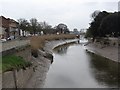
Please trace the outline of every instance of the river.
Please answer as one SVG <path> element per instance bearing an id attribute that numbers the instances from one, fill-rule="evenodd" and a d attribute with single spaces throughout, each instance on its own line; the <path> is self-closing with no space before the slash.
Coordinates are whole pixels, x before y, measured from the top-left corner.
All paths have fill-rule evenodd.
<path id="1" fill-rule="evenodd" d="M 57 48 L 54 51 L 53 49 L 54 55 L 54 61 L 50 68 L 48 73 L 47 76 L 46 82 L 45 84 L 45 88 L 112 88 L 117 88 L 119 84 L 118 77 L 119 76 L 118 71 L 118 63 L 112 61 L 96 55 L 86 52 L 85 47 L 83 44 L 71 44 L 73 45 L 68 45 Z"/>

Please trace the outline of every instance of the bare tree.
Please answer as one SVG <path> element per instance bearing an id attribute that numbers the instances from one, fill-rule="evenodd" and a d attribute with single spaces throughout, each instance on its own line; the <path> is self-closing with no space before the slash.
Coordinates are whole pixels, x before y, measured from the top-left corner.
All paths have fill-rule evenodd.
<path id="1" fill-rule="evenodd" d="M 29 24 L 29 23 L 26 19 L 22 18 L 20 18 L 19 20 L 18 18 L 19 28 L 20 29 L 22 30 L 22 36 L 25 36 L 25 30 L 26 32 Z"/>
<path id="2" fill-rule="evenodd" d="M 30 19 L 30 20 L 31 27 L 35 36 L 37 29 L 37 27 L 38 23 L 36 18 L 31 18 L 33 19 Z"/>
<path id="3" fill-rule="evenodd" d="M 51 24 L 50 26 L 47 22 L 43 21 L 45 22 L 40 22 L 40 24 L 44 33 L 44 34 L 48 34 L 49 32 L 49 35 L 52 31 L 53 30 Z"/>

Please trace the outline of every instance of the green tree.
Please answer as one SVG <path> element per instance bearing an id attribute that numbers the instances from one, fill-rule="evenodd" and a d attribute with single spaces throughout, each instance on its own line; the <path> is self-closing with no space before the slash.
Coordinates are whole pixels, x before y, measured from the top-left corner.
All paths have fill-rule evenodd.
<path id="1" fill-rule="evenodd" d="M 87 30 L 87 33 L 88 35 L 93 37 L 93 42 L 95 38 L 101 36 L 101 32 L 99 28 L 100 26 L 102 21 L 106 16 L 109 15 L 109 13 L 105 11 L 99 12 L 98 11 L 93 12 L 92 17 L 93 17 L 93 21 L 90 23 L 90 26 L 89 29 Z M 90 33 L 89 35 L 88 33 Z M 91 35 L 90 34 L 91 34 Z"/>
<path id="2" fill-rule="evenodd" d="M 120 32 L 118 28 L 118 27 L 120 23 L 120 13 L 116 12 L 114 13 L 112 13 L 107 16 L 103 19 L 99 28 L 100 31 L 102 35 L 100 36 L 104 36 L 108 35 L 116 37 L 119 36 Z"/>

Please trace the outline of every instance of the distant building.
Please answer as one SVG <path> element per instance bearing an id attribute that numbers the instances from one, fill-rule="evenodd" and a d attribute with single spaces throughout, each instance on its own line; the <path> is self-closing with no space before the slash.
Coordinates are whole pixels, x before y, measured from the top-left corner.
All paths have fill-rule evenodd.
<path id="1" fill-rule="evenodd" d="M 19 36 L 18 25 L 20 24 L 14 20 L 9 18 L 5 18 L 4 16 L 0 16 L 0 23 L 1 21 L 0 26 L 0 39 L 7 39 L 13 37 L 13 39 L 14 39 Z"/>

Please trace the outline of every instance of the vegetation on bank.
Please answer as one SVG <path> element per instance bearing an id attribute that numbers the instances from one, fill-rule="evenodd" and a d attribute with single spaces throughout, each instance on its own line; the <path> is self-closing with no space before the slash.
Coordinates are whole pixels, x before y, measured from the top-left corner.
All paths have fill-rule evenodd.
<path id="1" fill-rule="evenodd" d="M 102 11 L 97 11 L 93 12 L 93 13 L 91 17 L 92 17 L 92 22 L 90 23 L 90 27 L 88 29 L 86 33 L 86 37 L 92 37 L 93 39 L 94 42 L 94 38 L 95 39 L 99 37 L 119 37 L 120 36 L 120 32 L 118 28 L 120 21 L 120 12 L 116 12 L 112 13 L 104 11 L 100 12 Z"/>
<path id="2" fill-rule="evenodd" d="M 38 50 L 39 49 L 43 50 L 43 48 L 45 44 L 46 41 L 58 40 L 63 39 L 72 39 L 76 38 L 76 35 L 70 34 L 61 34 L 59 35 L 53 34 L 49 35 L 37 36 L 34 36 L 30 38 L 31 42 L 32 54 L 34 57 L 38 57 L 37 49 Z"/>
<path id="3" fill-rule="evenodd" d="M 2 59 L 2 72 L 11 71 L 15 69 L 19 70 L 20 69 L 26 69 L 26 67 L 28 67 L 32 65 L 30 62 L 24 60 L 22 57 L 14 55 L 6 55 L 8 56 L 3 56 Z"/>
<path id="4" fill-rule="evenodd" d="M 2 57 L 0 55 L 0 73 L 2 73 Z"/>
<path id="5" fill-rule="evenodd" d="M 45 42 L 46 41 L 58 40 L 63 39 L 72 39 L 76 38 L 76 35 L 70 34 L 61 34 L 59 35 L 53 34 L 49 35 L 37 36 L 34 36 L 30 38 L 31 42 L 31 45 L 32 49 L 39 49 L 37 48 L 42 49 L 43 49 Z"/>

